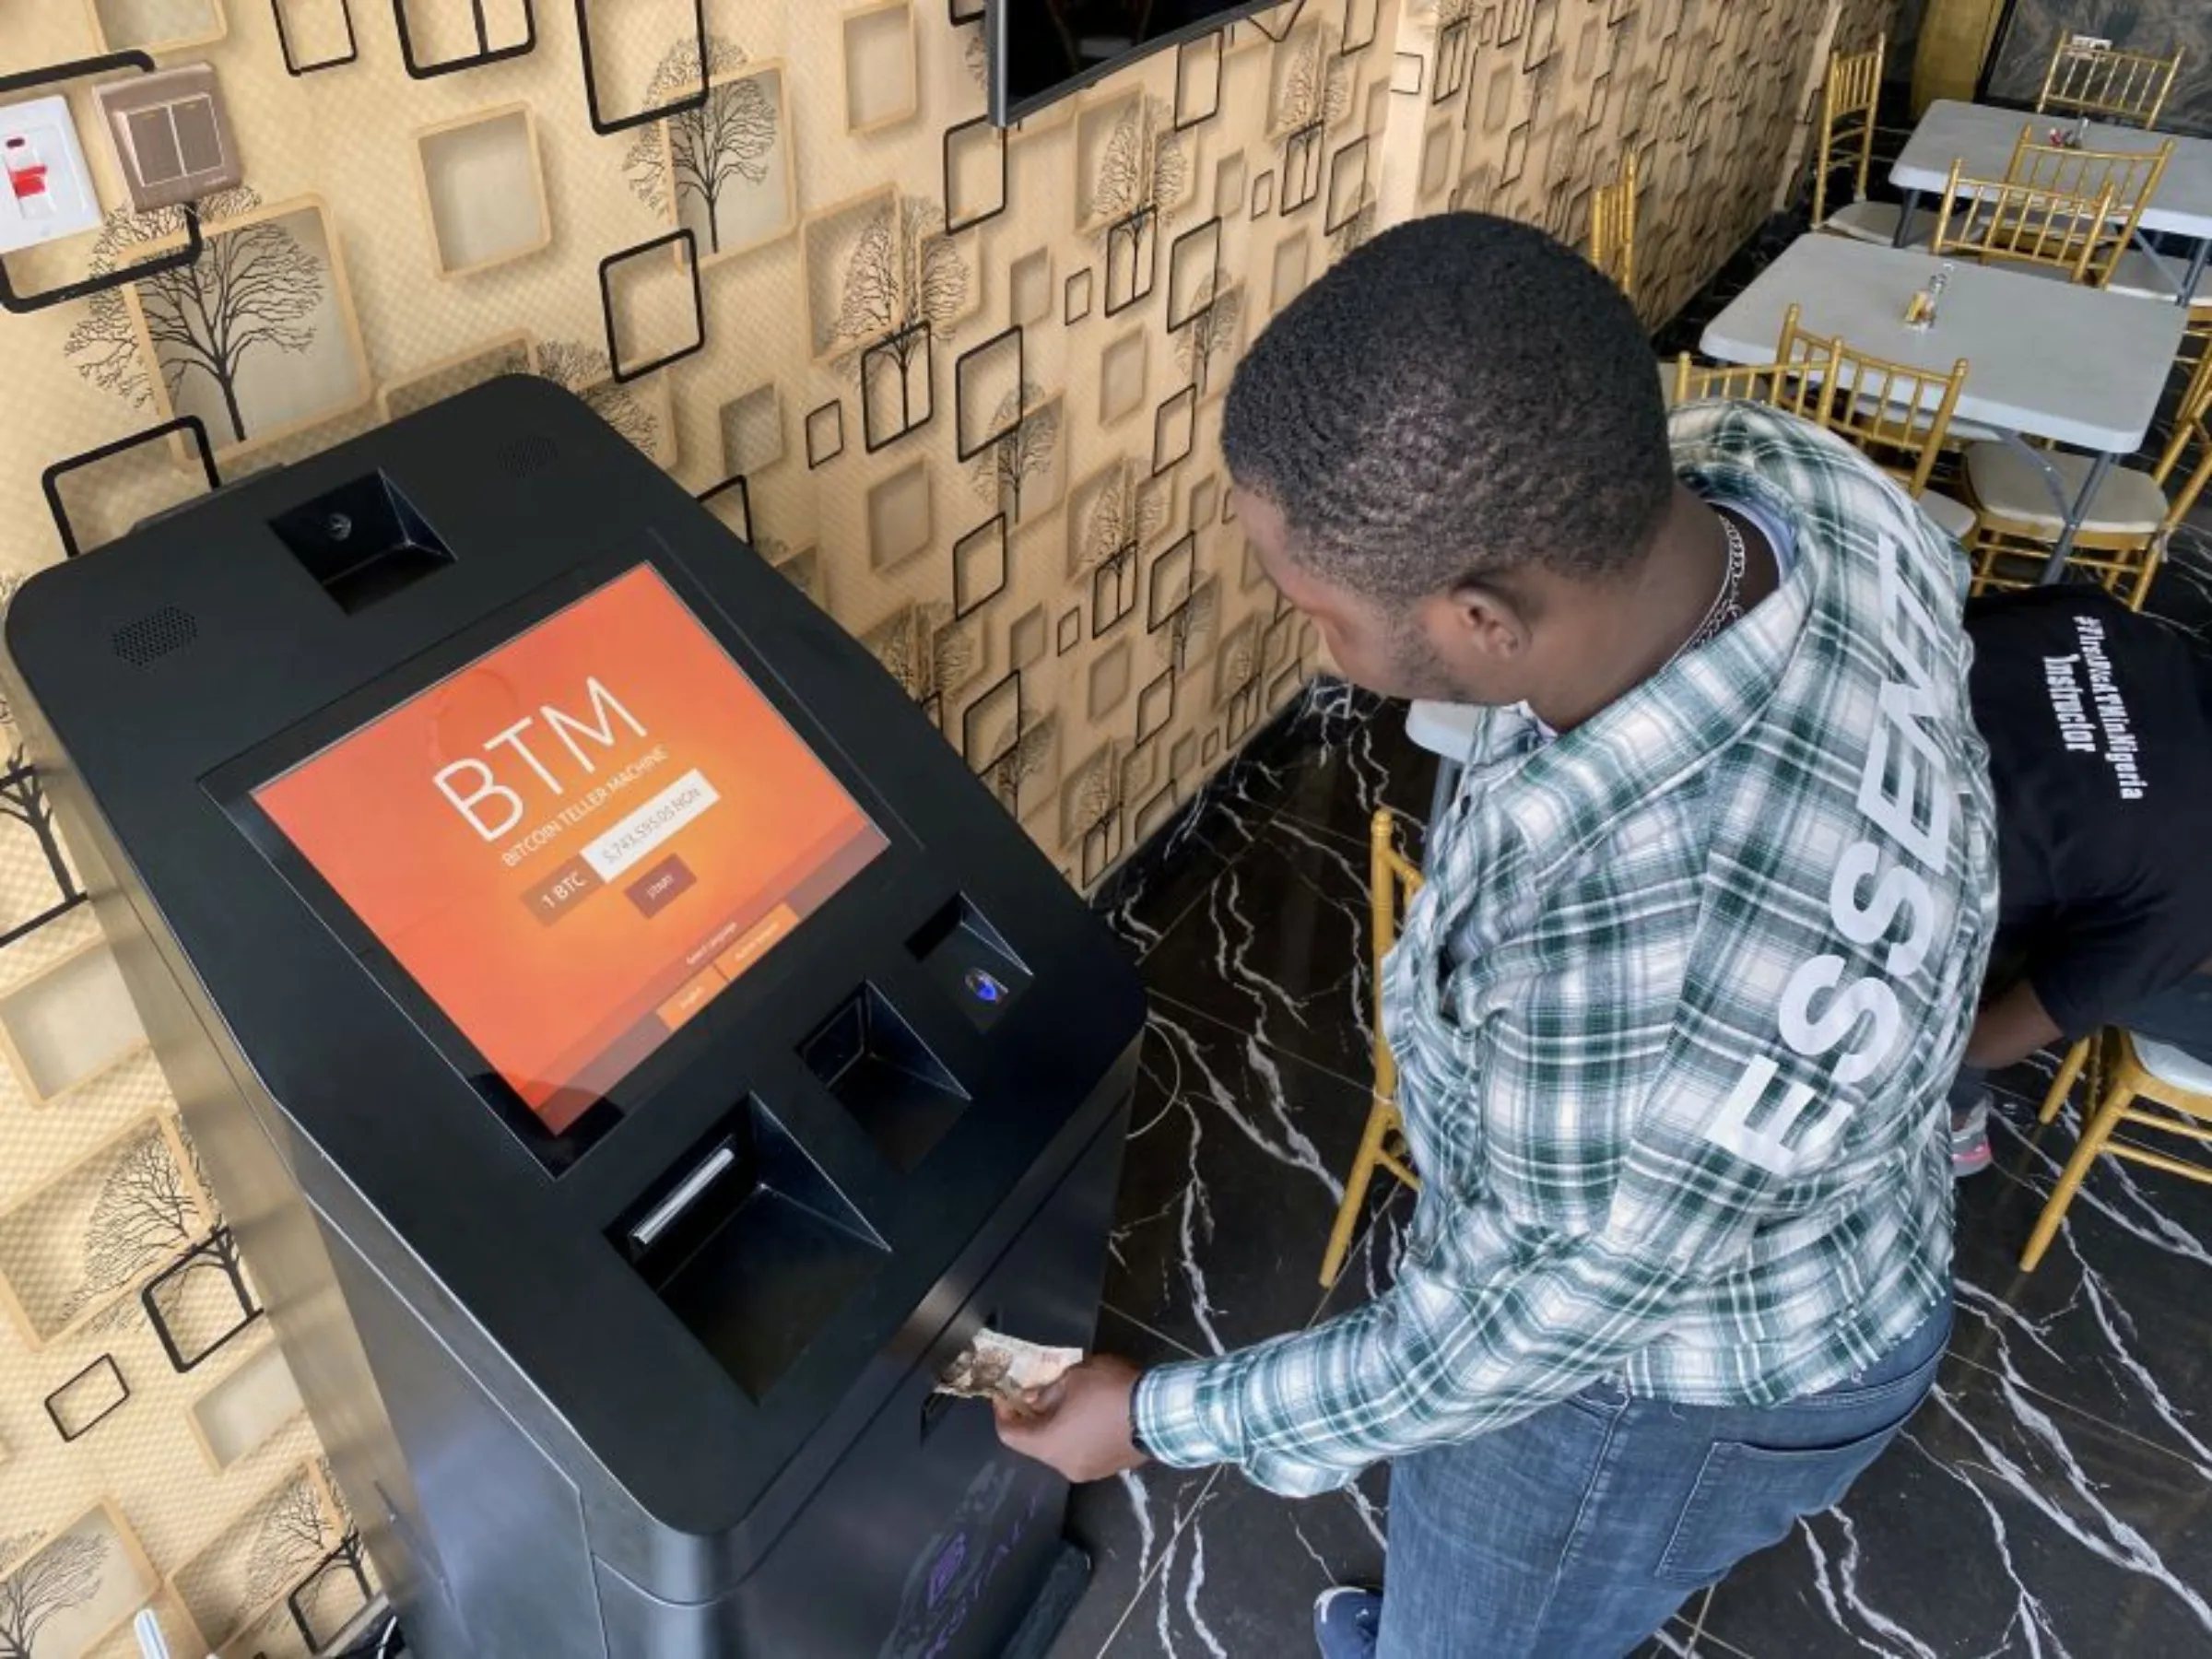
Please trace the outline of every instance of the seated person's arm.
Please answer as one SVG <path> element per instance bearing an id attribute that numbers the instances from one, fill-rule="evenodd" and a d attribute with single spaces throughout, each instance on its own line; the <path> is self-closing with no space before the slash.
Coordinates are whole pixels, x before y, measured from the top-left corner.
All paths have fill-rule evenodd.
<path id="1" fill-rule="evenodd" d="M 2060 1038 L 2079 1039 L 2108 1024 L 2123 1024 L 2137 1005 L 2183 980 L 2204 959 L 2206 946 L 2200 907 L 2171 892 L 2136 892 L 2086 905 L 2038 947 L 2018 982 L 1983 1006 L 1971 1029 L 1966 1058 L 1970 1064 L 1994 1069 L 2013 1064 Z"/>
<path id="2" fill-rule="evenodd" d="M 1971 1030 L 1966 1057 L 1969 1065 L 1993 1070 L 2013 1065 L 2063 1036 L 2061 1029 L 2042 1005 L 2030 981 L 2024 979 L 1981 1008 Z"/>

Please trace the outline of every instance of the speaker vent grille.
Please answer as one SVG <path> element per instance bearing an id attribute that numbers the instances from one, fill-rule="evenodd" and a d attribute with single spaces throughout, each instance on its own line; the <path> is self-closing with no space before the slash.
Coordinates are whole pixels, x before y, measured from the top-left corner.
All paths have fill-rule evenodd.
<path id="1" fill-rule="evenodd" d="M 551 438 L 542 433 L 528 433 L 508 442 L 500 452 L 500 458 L 508 473 L 515 477 L 525 477 L 548 469 L 559 460 L 558 447 Z"/>
<path id="2" fill-rule="evenodd" d="M 162 606 L 113 631 L 110 638 L 114 655 L 140 668 L 193 642 L 197 637 L 197 622 L 190 613 L 172 606 Z"/>

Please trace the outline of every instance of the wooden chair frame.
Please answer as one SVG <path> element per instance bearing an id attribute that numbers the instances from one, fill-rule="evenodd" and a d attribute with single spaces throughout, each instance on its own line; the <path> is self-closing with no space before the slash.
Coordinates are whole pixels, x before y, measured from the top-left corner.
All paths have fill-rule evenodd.
<path id="1" fill-rule="evenodd" d="M 1835 158 L 1839 145 L 1857 147 L 1853 163 L 1854 202 L 1866 196 L 1887 42 L 1886 34 L 1878 35 L 1871 50 L 1854 54 L 1836 53 L 1830 56 L 1823 89 L 1812 204 L 1812 224 L 1816 229 L 1827 220 L 1828 183 L 1840 164 Z"/>
<path id="2" fill-rule="evenodd" d="M 2024 128 L 2007 165 L 2006 182 L 2040 193 L 2086 199 L 2110 194 L 2114 217 L 2103 226 L 2080 280 L 2098 288 L 2109 287 L 2171 159 L 2175 146 L 2171 138 L 2149 151 L 2086 150 L 2036 142 L 2031 126 Z"/>
<path id="3" fill-rule="evenodd" d="M 2174 152 L 2174 140 L 2167 138 L 2152 150 L 2096 150 L 2064 147 L 2038 141 L 2034 125 L 2024 126 L 2006 168 L 2006 181 L 2041 192 L 2090 197 L 2111 191 L 2115 208 L 2139 211 L 2155 194 Z"/>
<path id="4" fill-rule="evenodd" d="M 2149 476 L 2168 499 L 2167 512 L 2151 534 L 2079 530 L 2068 556 L 2067 568 L 2089 573 L 2131 609 L 2139 611 L 2156 577 L 2173 530 L 2187 517 L 2212 479 L 2212 372 L 2200 364 L 2159 461 Z M 1974 594 L 2037 586 L 2054 537 L 2046 531 L 2023 521 L 2009 521 L 1977 501 L 1982 518 L 1971 550 L 1975 564 Z"/>
<path id="5" fill-rule="evenodd" d="M 1404 1146 L 1402 1121 L 1396 1105 L 1397 1072 L 1383 1030 L 1383 964 L 1396 939 L 1404 912 L 1424 882 L 1419 867 L 1399 850 L 1397 815 L 1385 807 L 1375 812 L 1371 826 L 1371 1014 L 1373 1029 L 1373 1081 L 1369 1116 L 1334 1224 L 1319 1277 L 1324 1289 L 1334 1288 L 1356 1234 L 1368 1191 L 1379 1168 L 1418 1192 L 1420 1182 Z"/>
<path id="6" fill-rule="evenodd" d="M 1710 365 L 1698 363 L 1689 352 L 1679 355 L 1675 371 L 1672 405 L 1713 399 L 1762 403 L 1821 425 L 1828 421 L 1827 405 L 1839 375 L 1840 356 L 1833 350 L 1794 359 L 1780 348 L 1775 361 L 1755 365 Z M 1781 342 L 1808 338 L 1799 328 L 1800 307 L 1793 304 L 1785 313 Z"/>
<path id="7" fill-rule="evenodd" d="M 2111 241 L 2113 198 L 2110 188 L 2093 196 L 2039 190 L 2006 181 L 1974 179 L 1965 174 L 1962 159 L 1951 165 L 1930 251 L 1940 256 L 1965 256 L 1985 261 L 2045 266 L 2073 282 L 2103 286 L 2126 242 Z M 2101 280 L 2092 275 L 2092 263 L 2102 248 L 2110 251 L 2100 265 Z"/>
<path id="8" fill-rule="evenodd" d="M 1635 245 L 1638 181 L 1636 156 L 1631 148 L 1623 153 L 1615 184 L 1596 187 L 1591 192 L 1589 244 L 1591 261 L 1615 283 L 1632 302 L 1637 299 Z"/>
<path id="9" fill-rule="evenodd" d="M 2212 395 L 2212 308 L 2194 313 L 2185 330 L 2182 346 L 2177 356 L 2177 365 L 2190 371 L 2183 396 L 2177 407 L 2177 418 L 2198 406 L 2207 395 Z"/>
<path id="10" fill-rule="evenodd" d="M 2170 59 L 2101 47 L 2080 47 L 2063 36 L 2055 44 L 2035 107 L 2037 112 L 2090 117 L 2155 128 L 2184 56 L 2179 49 Z"/>
<path id="11" fill-rule="evenodd" d="M 1865 453 L 1917 499 L 1925 492 L 1938 458 L 1948 441 L 1949 429 L 1971 367 L 1968 359 L 1959 359 L 1947 375 L 1855 350 L 1841 338 L 1813 335 L 1797 327 L 1794 309 L 1787 318 L 1778 354 L 1785 363 L 1818 363 L 1831 390 L 1820 402 L 1819 423 Z"/>
<path id="12" fill-rule="evenodd" d="M 2212 1144 L 2212 1096 L 2195 1094 L 2155 1076 L 2143 1065 L 2130 1033 L 2114 1029 L 2074 1044 L 2043 1102 L 2039 1120 L 2046 1126 L 2054 1121 L 2086 1062 L 2095 1061 L 2102 1077 L 2092 1075 L 2091 1101 L 2080 1139 L 2040 1217 L 2019 1261 L 2023 1274 L 2038 1267 L 2096 1158 L 2104 1153 L 2202 1183 L 2212 1184 L 2212 1169 L 2114 1137 L 2124 1124 Z M 2168 1116 L 2144 1111 L 2135 1103 L 2140 1099 L 2167 1109 Z"/>

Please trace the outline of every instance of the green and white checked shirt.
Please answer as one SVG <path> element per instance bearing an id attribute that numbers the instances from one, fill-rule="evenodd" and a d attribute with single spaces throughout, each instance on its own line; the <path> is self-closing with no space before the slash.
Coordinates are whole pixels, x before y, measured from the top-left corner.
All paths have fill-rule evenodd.
<path id="1" fill-rule="evenodd" d="M 1303 1496 L 1342 1485 L 1371 1463 L 1495 1430 L 1608 1377 L 1644 1395 L 1699 1405 L 1774 1406 L 1841 1382 L 1889 1350 L 1947 1293 L 1952 1193 L 1944 1104 L 1976 1003 L 1996 907 L 1993 815 L 1983 746 L 1971 724 L 1950 545 L 1893 485 L 1839 441 L 1764 407 L 1706 404 L 1673 416 L 1677 467 L 1693 487 L 1757 499 L 1795 527 L 1796 560 L 1780 590 L 1721 636 L 1552 742 L 1523 711 L 1493 711 L 1428 858 L 1430 880 L 1387 966 L 1385 1025 L 1400 1065 L 1406 1140 L 1425 1182 L 1394 1288 L 1371 1305 L 1303 1334 L 1145 1376 L 1135 1406 L 1142 1443 L 1171 1466 L 1233 1463 L 1271 1489 Z"/>

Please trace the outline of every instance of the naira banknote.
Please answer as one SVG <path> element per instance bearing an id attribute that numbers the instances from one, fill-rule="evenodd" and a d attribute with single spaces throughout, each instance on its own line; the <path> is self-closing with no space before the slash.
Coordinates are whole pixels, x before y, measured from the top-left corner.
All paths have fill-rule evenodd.
<path id="1" fill-rule="evenodd" d="M 980 1330 L 940 1376 L 936 1392 L 959 1397 L 1018 1401 L 1026 1393 L 1049 1385 L 1084 1358 L 1080 1349 L 1040 1346 L 988 1329 Z"/>

